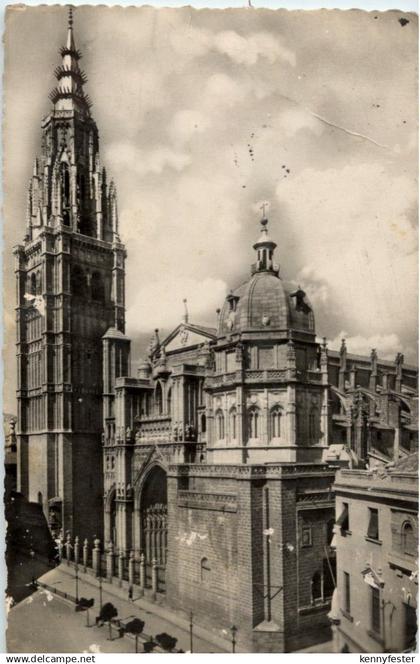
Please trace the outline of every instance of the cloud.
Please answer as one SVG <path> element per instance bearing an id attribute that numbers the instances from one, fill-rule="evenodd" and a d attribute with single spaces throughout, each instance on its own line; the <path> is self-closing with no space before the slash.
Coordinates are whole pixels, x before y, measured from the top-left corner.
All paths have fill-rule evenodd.
<path id="1" fill-rule="evenodd" d="M 265 60 L 270 64 L 280 62 L 295 68 L 296 62 L 296 56 L 294 52 L 283 44 L 279 34 L 275 35 L 268 31 L 251 32 L 243 36 L 235 30 L 212 31 L 208 29 L 194 26 L 190 23 L 176 21 L 171 27 L 168 37 L 170 46 L 179 56 L 189 60 L 199 58 L 203 58 L 213 52 L 228 57 L 235 65 L 256 66 L 261 58 Z"/>
<path id="2" fill-rule="evenodd" d="M 293 52 L 281 45 L 279 38 L 267 32 L 252 33 L 244 37 L 232 30 L 228 30 L 215 34 L 213 41 L 213 48 L 232 59 L 236 63 L 250 66 L 256 64 L 259 58 L 265 58 L 271 65 L 278 61 L 285 62 L 294 67 L 296 63 L 296 58 Z"/>
<path id="3" fill-rule="evenodd" d="M 182 299 L 187 298 L 191 322 L 197 322 L 214 324 L 216 317 L 216 309 L 222 306 L 227 290 L 226 284 L 220 279 L 205 278 L 201 279 L 187 278 L 169 278 L 164 280 L 156 279 L 151 275 L 147 282 L 139 281 L 136 292 L 132 297 L 127 313 L 127 327 L 130 334 L 148 332 L 155 327 L 167 329 L 171 329 L 181 322 L 184 311 Z M 210 310 L 212 314 L 208 321 Z"/>
<path id="4" fill-rule="evenodd" d="M 397 353 L 403 350 L 410 355 L 415 350 L 411 348 L 404 348 L 399 336 L 394 333 L 374 335 L 367 337 L 360 335 L 350 336 L 347 332 L 342 330 L 336 337 L 328 342 L 329 347 L 333 350 L 337 350 L 340 348 L 342 339 L 346 339 L 347 352 L 351 354 L 362 355 L 369 355 L 373 348 L 377 349 L 379 358 L 385 360 L 394 360 Z"/>
<path id="5" fill-rule="evenodd" d="M 319 136 L 324 130 L 324 125 L 308 111 L 297 106 L 294 108 L 288 109 L 281 113 L 275 121 L 276 123 L 276 128 L 288 137 L 292 137 L 300 131 L 307 130 Z"/>
<path id="6" fill-rule="evenodd" d="M 277 189 L 278 204 L 288 211 L 290 227 L 296 239 L 297 267 L 311 265 L 311 274 L 316 274 L 317 279 L 329 284 L 330 310 L 349 324 L 350 320 L 353 334 L 361 325 L 367 335 L 394 331 L 401 336 L 410 326 L 413 332 L 417 329 L 417 235 L 415 225 L 411 218 L 415 207 L 416 191 L 410 178 L 404 174 L 396 175 L 379 163 L 372 162 L 348 165 L 342 168 L 332 168 L 319 171 L 313 168 L 303 170 L 293 178 L 285 181 Z"/>
<path id="7" fill-rule="evenodd" d="M 191 109 L 185 109 L 177 112 L 174 116 L 169 129 L 169 134 L 175 144 L 181 144 L 181 145 L 190 140 L 193 135 L 204 132 L 211 126 L 211 122 L 208 117 L 199 111 Z"/>
<path id="8" fill-rule="evenodd" d="M 129 169 L 139 177 L 143 177 L 148 174 L 161 174 L 166 168 L 180 172 L 191 163 L 191 157 L 187 154 L 181 152 L 177 152 L 166 146 L 160 146 L 151 150 L 143 150 L 131 144 L 125 143 L 116 143 L 109 145 L 106 149 L 106 159 L 111 162 L 117 170 L 125 169 Z"/>

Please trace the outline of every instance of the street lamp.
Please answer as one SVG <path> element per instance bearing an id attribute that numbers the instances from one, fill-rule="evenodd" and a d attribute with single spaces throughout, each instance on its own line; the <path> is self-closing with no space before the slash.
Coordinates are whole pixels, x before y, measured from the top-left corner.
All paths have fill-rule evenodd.
<path id="1" fill-rule="evenodd" d="M 235 653 L 236 639 L 236 634 L 238 630 L 236 626 L 234 625 L 229 629 L 231 630 L 232 638 L 232 653 Z"/>
<path id="2" fill-rule="evenodd" d="M 189 627 L 190 629 L 190 652 L 193 653 L 193 613 L 191 609 L 189 617 L 190 619 Z"/>

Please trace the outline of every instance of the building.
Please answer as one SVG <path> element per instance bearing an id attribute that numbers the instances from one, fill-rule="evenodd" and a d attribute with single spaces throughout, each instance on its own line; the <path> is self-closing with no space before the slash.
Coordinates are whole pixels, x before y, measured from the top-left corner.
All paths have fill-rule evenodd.
<path id="1" fill-rule="evenodd" d="M 20 490 L 31 500 L 41 502 L 53 531 L 91 539 L 100 534 L 107 551 L 120 560 L 145 560 L 147 581 L 153 567 L 158 568 L 160 599 L 174 610 L 193 611 L 197 621 L 220 632 L 235 627 L 240 648 L 250 651 L 284 652 L 308 645 L 329 633 L 328 613 L 336 579 L 335 554 L 331 546 L 334 522 L 333 484 L 337 467 L 398 459 L 416 448 L 418 423 L 415 367 L 406 366 L 400 353 L 395 363 L 379 360 L 374 350 L 370 358 L 349 355 L 344 342 L 339 352 L 329 351 L 326 342 L 317 342 L 314 312 L 305 291 L 282 280 L 275 256 L 276 244 L 269 235 L 267 218 L 263 218 L 250 275 L 224 299 L 214 329 L 190 322 L 188 315 L 163 341 L 155 329 L 148 357 L 142 362 L 136 376 L 131 375 L 130 341 L 124 330 L 124 248 L 119 239 L 115 188 L 99 167 L 97 131 L 83 87 L 70 14 L 67 44 L 62 50 L 63 65 L 56 70 L 59 85 L 52 94 L 53 110 L 43 124 L 43 157 L 35 166 L 31 187 L 27 235 L 23 245 L 17 248 L 19 412 L 18 445 Z"/>
<path id="2" fill-rule="evenodd" d="M 413 454 L 395 463 L 369 470 L 341 469 L 337 476 L 334 487 L 337 501 L 337 522 L 335 540 L 337 556 L 337 597 L 334 603 L 333 621 L 335 625 L 338 652 L 398 652 L 415 650 L 417 629 L 418 563 L 418 454 Z"/>
<path id="3" fill-rule="evenodd" d="M 16 314 L 18 379 L 18 419 L 17 440 L 19 460 L 18 489 L 31 501 L 41 503 L 53 530 L 76 530 L 83 537 L 102 532 L 101 504 L 103 491 L 101 438 L 102 418 L 102 365 L 101 338 L 109 328 L 124 333 L 124 272 L 125 250 L 119 239 L 115 185 L 107 182 L 105 170 L 100 167 L 98 131 L 90 112 L 90 101 L 83 88 L 85 76 L 79 67 L 80 54 L 74 43 L 71 12 L 66 45 L 61 49 L 62 63 L 56 68 L 57 86 L 50 95 L 53 105 L 51 112 L 42 122 L 42 155 L 35 162 L 29 188 L 26 236 L 23 244 L 15 247 L 17 298 Z"/>

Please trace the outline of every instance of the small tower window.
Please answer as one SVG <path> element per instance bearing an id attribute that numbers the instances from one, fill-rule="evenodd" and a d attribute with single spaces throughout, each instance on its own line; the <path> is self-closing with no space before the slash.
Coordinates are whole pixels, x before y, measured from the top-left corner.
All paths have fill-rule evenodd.
<path id="1" fill-rule="evenodd" d="M 206 433 L 206 415 L 203 413 L 201 416 L 201 433 Z"/>
<path id="2" fill-rule="evenodd" d="M 155 392 L 155 403 L 156 413 L 160 415 L 162 414 L 163 408 L 163 401 L 162 388 L 160 383 L 157 383 L 156 389 Z"/>
<path id="3" fill-rule="evenodd" d="M 237 438 L 237 412 L 236 407 L 232 407 L 234 408 L 231 408 L 229 416 L 230 416 L 230 436 L 231 440 L 236 440 Z"/>
<path id="4" fill-rule="evenodd" d="M 318 412 L 316 407 L 312 407 L 309 416 L 309 439 L 312 444 L 317 442 L 317 426 Z"/>
<path id="5" fill-rule="evenodd" d="M 281 407 L 277 406 L 272 409 L 270 417 L 270 428 L 271 438 L 281 438 L 281 426 L 282 412 Z"/>
<path id="6" fill-rule="evenodd" d="M 33 272 L 30 278 L 30 293 L 33 295 L 35 295 L 37 290 L 36 278 L 36 274 L 34 273 Z"/>
<path id="7" fill-rule="evenodd" d="M 407 521 L 402 525 L 401 538 L 402 549 L 404 553 L 411 556 L 416 555 L 417 551 L 417 546 L 414 534 L 413 528 L 410 522 Z"/>
<path id="8" fill-rule="evenodd" d="M 225 437 L 224 416 L 223 412 L 219 409 L 216 413 L 216 429 L 217 439 L 220 440 L 224 440 Z"/>
<path id="9" fill-rule="evenodd" d="M 65 225 L 70 225 L 70 176 L 68 166 L 64 161 L 61 165 L 61 204 L 63 221 Z"/>
<path id="10" fill-rule="evenodd" d="M 250 439 L 258 438 L 259 432 L 259 411 L 257 407 L 252 407 L 248 412 L 248 435 Z"/>

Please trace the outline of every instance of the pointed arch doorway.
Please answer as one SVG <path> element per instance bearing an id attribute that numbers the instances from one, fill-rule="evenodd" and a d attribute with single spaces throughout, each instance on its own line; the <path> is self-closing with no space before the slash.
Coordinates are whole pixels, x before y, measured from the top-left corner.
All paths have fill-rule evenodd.
<path id="1" fill-rule="evenodd" d="M 142 488 L 140 498 L 140 547 L 145 557 L 147 580 L 151 579 L 151 572 L 153 561 L 156 561 L 158 568 L 158 574 L 159 590 L 164 591 L 165 571 L 167 556 L 167 476 L 165 470 L 160 466 L 156 465 L 149 471 Z"/>

